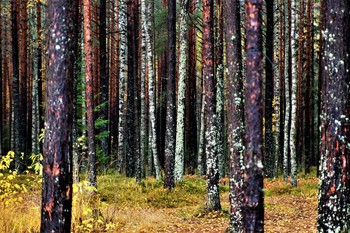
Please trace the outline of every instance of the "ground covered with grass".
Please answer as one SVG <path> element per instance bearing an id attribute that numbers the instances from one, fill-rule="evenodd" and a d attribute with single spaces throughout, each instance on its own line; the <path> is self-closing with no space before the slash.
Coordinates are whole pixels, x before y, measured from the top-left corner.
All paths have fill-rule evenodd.
<path id="1" fill-rule="evenodd" d="M 229 189 L 227 180 L 220 185 L 221 194 L 222 212 L 207 213 L 204 208 L 205 204 L 205 180 L 194 176 L 186 176 L 183 182 L 177 185 L 173 191 L 163 190 L 163 183 L 152 178 L 148 178 L 139 184 L 133 179 L 114 174 L 98 176 L 98 188 L 95 195 L 88 194 L 92 191 L 84 181 L 74 186 L 73 212 L 72 231 L 77 232 L 224 232 L 229 222 L 229 202 L 228 197 Z M 311 176 L 299 177 L 298 187 L 293 188 L 281 178 L 270 180 L 265 180 L 265 232 L 316 232 L 317 194 L 318 179 Z M 39 232 L 40 222 L 41 181 L 39 177 L 32 175 L 3 175 L 0 179 L 0 232 Z"/>

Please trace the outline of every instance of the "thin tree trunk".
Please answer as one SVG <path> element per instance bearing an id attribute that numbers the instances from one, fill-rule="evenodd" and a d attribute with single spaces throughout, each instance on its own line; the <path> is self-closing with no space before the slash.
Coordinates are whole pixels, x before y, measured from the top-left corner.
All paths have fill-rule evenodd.
<path id="1" fill-rule="evenodd" d="M 14 133 L 12 134 L 14 138 L 12 147 L 15 152 L 15 167 L 18 172 L 24 171 L 24 166 L 23 161 L 21 158 L 21 152 L 25 152 L 24 151 L 23 141 L 25 140 L 25 135 L 23 132 L 21 121 L 22 117 L 21 112 L 20 83 L 19 64 L 19 60 L 18 37 L 18 10 L 17 12 L 18 6 L 18 2 L 15 0 L 11 0 L 11 7 L 12 39 L 12 63 L 13 71 L 12 86 L 13 96 L 12 100 L 13 104 L 13 125 L 12 130 L 13 128 Z"/>
<path id="2" fill-rule="evenodd" d="M 155 79 L 153 61 L 153 54 L 151 37 L 152 19 L 151 14 L 152 16 L 150 6 L 146 7 L 146 3 L 142 0 L 141 3 L 142 11 L 145 15 L 145 19 L 147 22 L 145 31 L 146 35 L 146 49 L 147 53 L 148 77 L 149 102 L 149 111 L 150 125 L 149 130 L 150 128 L 149 136 L 150 148 L 152 151 L 153 162 L 155 170 L 156 175 L 156 179 L 160 180 L 162 178 L 161 169 L 157 147 L 157 140 L 156 121 L 156 117 L 155 100 L 156 102 Z M 143 4 L 145 5 L 143 8 Z"/>
<path id="3" fill-rule="evenodd" d="M 274 167 L 274 147 L 272 127 L 273 123 L 273 113 L 274 81 L 274 68 L 273 70 L 274 62 L 274 15 L 274 0 L 267 0 L 266 3 L 266 46 L 265 69 L 266 78 L 265 91 L 265 161 L 265 172 L 267 177 L 272 178 L 274 177 L 273 169 Z"/>
<path id="4" fill-rule="evenodd" d="M 110 135 L 108 128 L 108 95 L 109 79 L 107 71 L 107 48 L 106 44 L 107 36 L 107 28 L 106 23 L 107 11 L 106 0 L 100 0 L 100 21 L 99 34 L 100 56 L 100 82 L 101 104 L 100 102 L 101 107 L 100 109 L 101 113 L 100 117 L 102 121 L 105 121 L 100 129 L 100 133 L 104 136 L 101 138 L 101 147 L 103 155 L 108 158 L 110 153 L 110 145 L 109 141 Z M 106 164 L 102 162 L 102 166 L 106 168 Z M 107 161 L 107 159 L 104 160 Z"/>
<path id="5" fill-rule="evenodd" d="M 243 222 L 244 232 L 264 232 L 264 207 L 263 184 L 263 175 L 262 130 L 262 108 L 263 104 L 262 99 L 263 69 L 262 64 L 262 20 L 261 16 L 262 0 L 253 0 L 255 1 L 245 0 L 245 11 L 246 59 L 246 68 L 245 105 L 245 123 L 246 135 L 245 139 L 244 174 L 244 213 Z"/>
<path id="6" fill-rule="evenodd" d="M 144 166 L 146 154 L 147 136 L 147 124 L 146 107 L 147 109 L 146 102 L 146 67 L 147 63 L 146 56 L 147 51 L 146 46 L 146 32 L 147 28 L 146 9 L 146 4 L 144 0 L 141 3 L 141 109 L 140 132 L 140 157 L 137 162 L 137 174 L 136 179 L 139 183 L 144 176 L 144 170 L 141 170 Z"/>
<path id="7" fill-rule="evenodd" d="M 44 157 L 43 166 L 43 183 L 42 196 L 41 219 L 41 232 L 71 232 L 72 184 L 72 143 L 71 139 L 72 127 L 72 104 L 74 57 L 72 52 L 77 39 L 73 37 L 74 24 L 73 19 L 74 6 L 73 1 L 65 0 L 56 1 L 48 0 L 48 30 L 47 61 L 47 86 L 46 84 L 47 95 L 45 121 Z"/>
<path id="8" fill-rule="evenodd" d="M 291 184 L 293 187 L 297 186 L 297 147 L 296 149 L 297 143 L 297 129 L 298 131 L 297 124 L 297 91 L 298 75 L 297 52 L 296 54 L 297 47 L 298 35 L 296 30 L 297 16 L 298 12 L 297 11 L 297 7 L 296 0 L 291 0 L 291 59 L 291 69 L 292 73 L 291 78 L 291 120 L 290 125 L 291 123 L 290 130 L 290 150 L 291 172 Z"/>
<path id="9" fill-rule="evenodd" d="M 229 196 L 230 204 L 230 232 L 238 233 L 243 232 L 243 172 L 242 168 L 243 164 L 243 158 L 244 124 L 243 88 L 242 65 L 241 30 L 240 29 L 240 5 L 239 1 L 233 0 L 224 0 L 224 13 L 226 37 L 226 54 L 227 58 L 226 62 L 227 70 L 227 97 L 228 119 L 227 117 L 228 129 L 229 162 L 230 192 Z"/>
<path id="10" fill-rule="evenodd" d="M 225 177 L 225 169 L 226 157 L 224 151 L 224 140 L 225 136 L 224 119 L 224 77 L 223 54 L 223 9 L 222 0 L 216 0 L 216 15 L 217 20 L 216 27 L 216 41 L 215 58 L 216 80 L 215 78 L 216 84 L 216 113 L 217 121 L 216 119 L 217 129 L 217 145 L 216 152 L 218 156 L 218 161 L 219 177 Z"/>
<path id="11" fill-rule="evenodd" d="M 311 140 L 310 136 L 311 132 L 311 127 L 313 127 L 312 120 L 313 119 L 312 112 L 311 79 L 311 67 L 312 63 L 311 50 L 312 43 L 311 38 L 312 40 L 311 17 L 311 7 L 312 5 L 311 0 L 307 0 L 307 12 L 306 43 L 306 55 L 305 68 L 306 78 L 305 76 L 306 82 L 306 91 L 304 100 L 305 102 L 305 132 L 304 136 L 305 148 L 305 173 L 309 173 L 311 165 L 313 161 L 311 154 Z"/>
<path id="12" fill-rule="evenodd" d="M 85 77 L 86 83 L 86 102 L 87 118 L 88 140 L 88 177 L 89 185 L 95 187 L 97 186 L 96 173 L 96 156 L 95 139 L 94 116 L 94 111 L 93 113 L 94 105 L 93 80 L 92 71 L 93 73 L 92 52 L 92 44 L 91 11 L 91 4 L 90 0 L 83 0 L 84 8 L 84 46 L 86 69 Z"/>
<path id="13" fill-rule="evenodd" d="M 127 9 L 126 0 L 120 0 L 119 5 L 119 33 L 120 37 L 119 44 L 119 67 L 120 65 L 119 72 L 120 72 L 119 77 L 119 106 L 118 137 L 118 170 L 121 174 L 124 170 L 125 159 L 124 161 L 125 153 L 125 147 L 124 149 L 125 140 L 124 136 L 125 132 L 124 125 L 125 127 L 125 108 L 124 104 L 125 92 L 125 81 L 127 77 L 128 73 L 128 68 L 127 59 L 128 55 L 127 38 Z"/>
<path id="14" fill-rule="evenodd" d="M 290 0 L 286 1 L 285 1 L 284 5 L 285 17 L 285 29 L 286 27 L 285 34 L 285 70 L 284 74 L 285 80 L 284 84 L 285 88 L 285 103 L 284 126 L 284 144 L 283 149 L 284 147 L 283 156 L 283 175 L 285 182 L 286 180 L 287 183 L 288 179 L 289 163 L 288 165 L 289 149 L 290 149 L 289 145 L 290 139 L 289 141 L 290 135 L 290 111 L 291 107 L 290 98 L 290 77 L 289 72 L 291 68 L 290 65 L 290 39 L 291 41 L 290 32 L 290 23 L 289 25 L 290 19 Z"/>
<path id="15" fill-rule="evenodd" d="M 188 0 L 181 0 L 180 7 L 180 47 L 179 70 L 178 93 L 177 100 L 176 137 L 175 159 L 175 163 L 174 176 L 176 182 L 180 182 L 183 180 L 185 161 L 185 144 L 184 140 L 185 124 L 185 97 L 186 85 L 185 81 L 187 73 L 187 55 L 188 43 L 187 39 L 188 23 L 188 7 L 189 3 Z M 193 138 L 188 140 L 194 140 Z"/>

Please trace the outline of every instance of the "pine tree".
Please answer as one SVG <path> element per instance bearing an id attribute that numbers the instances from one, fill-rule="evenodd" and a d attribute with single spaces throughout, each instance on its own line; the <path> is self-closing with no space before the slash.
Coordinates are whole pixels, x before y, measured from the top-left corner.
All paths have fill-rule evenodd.
<path id="1" fill-rule="evenodd" d="M 207 170 L 207 185 L 206 189 L 207 193 L 206 207 L 208 211 L 215 211 L 221 209 L 218 181 L 219 181 L 218 159 L 218 155 L 216 150 L 217 142 L 216 113 L 216 98 L 215 93 L 214 70 L 214 37 L 213 18 L 214 4 L 213 0 L 203 0 L 203 47 L 202 51 L 203 55 L 203 73 L 205 93 L 205 127 L 205 150 Z"/>
<path id="2" fill-rule="evenodd" d="M 48 30 L 47 41 L 48 39 L 47 50 L 48 66 L 46 72 L 47 82 L 46 86 L 47 96 L 46 102 L 44 152 L 43 169 L 43 180 L 41 218 L 41 232 L 71 232 L 72 186 L 72 143 L 71 139 L 72 127 L 72 104 L 74 57 L 72 51 L 77 40 L 73 36 L 74 24 L 73 20 L 74 4 L 72 0 L 53 1 L 49 0 L 47 9 L 48 17 Z"/>
<path id="3" fill-rule="evenodd" d="M 176 127 L 176 117 L 175 94 L 175 89 L 176 49 L 176 0 L 168 0 L 168 65 L 167 88 L 167 93 L 166 122 L 165 147 L 165 176 L 164 187 L 168 189 L 174 188 L 174 163 L 175 149 Z"/>
<path id="4" fill-rule="evenodd" d="M 262 20 L 261 16 L 262 4 L 262 0 L 245 0 L 245 35 L 246 43 L 245 47 L 246 57 L 246 75 L 245 98 L 245 145 L 244 168 L 244 203 L 243 212 L 244 210 L 243 224 L 244 232 L 264 232 L 264 208 L 263 185 L 263 175 L 262 130 L 262 108 L 263 104 L 262 99 L 262 85 L 263 79 L 262 58 Z"/>
<path id="5" fill-rule="evenodd" d="M 227 115 L 228 131 L 229 160 L 230 192 L 229 196 L 230 202 L 230 232 L 243 232 L 243 169 L 242 171 L 243 161 L 244 119 L 243 92 L 242 59 L 240 13 L 240 5 L 239 1 L 233 0 L 224 0 L 224 13 L 226 37 L 226 54 L 227 58 L 226 62 L 227 72 L 227 95 L 228 117 Z"/>
<path id="6" fill-rule="evenodd" d="M 348 161 L 350 160 L 349 151 L 350 126 L 349 84 L 350 79 L 349 72 L 349 55 L 350 49 L 348 36 L 350 32 L 349 17 L 350 2 L 345 0 L 335 1 L 327 0 L 323 2 L 322 11 L 323 19 L 322 42 L 322 58 L 321 62 L 322 72 L 321 127 L 321 136 L 322 140 L 320 148 L 321 161 L 320 162 L 320 179 L 319 192 L 318 215 L 318 232 L 349 232 L 350 228 L 350 178 Z"/>
<path id="7" fill-rule="evenodd" d="M 96 173 L 96 147 L 95 143 L 94 112 L 93 113 L 94 105 L 93 80 L 93 76 L 92 45 L 92 33 L 91 8 L 91 4 L 90 0 L 83 0 L 84 8 L 84 46 L 86 69 L 85 75 L 86 89 L 86 99 L 87 117 L 88 139 L 88 177 L 89 185 L 95 187 L 97 186 Z"/>

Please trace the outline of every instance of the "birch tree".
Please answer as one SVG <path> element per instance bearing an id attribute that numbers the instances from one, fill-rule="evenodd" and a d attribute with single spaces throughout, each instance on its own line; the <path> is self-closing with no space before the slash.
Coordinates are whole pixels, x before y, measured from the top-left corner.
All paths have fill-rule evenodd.
<path id="1" fill-rule="evenodd" d="M 178 89 L 177 102 L 176 135 L 175 162 L 174 177 L 176 182 L 179 182 L 183 180 L 184 170 L 184 166 L 185 144 L 184 140 L 185 122 L 185 93 L 186 89 L 185 80 L 187 73 L 187 58 L 188 42 L 187 38 L 188 24 L 188 10 L 189 0 L 181 0 L 180 5 L 180 42 L 179 73 Z M 193 138 L 188 140 L 194 140 Z"/>
<path id="2" fill-rule="evenodd" d="M 239 1 L 233 0 L 224 0 L 224 13 L 226 37 L 226 54 L 227 58 L 226 63 L 227 70 L 226 72 L 228 93 L 227 95 L 228 117 L 227 116 L 228 128 L 229 164 L 230 190 L 229 198 L 230 202 L 230 224 L 229 228 L 230 232 L 243 232 L 243 158 L 243 153 L 244 147 L 243 143 L 244 139 L 244 124 L 243 88 L 242 65 L 242 55 L 240 21 L 240 5 Z"/>
<path id="3" fill-rule="evenodd" d="M 243 209 L 244 213 L 243 222 L 243 232 L 264 232 L 264 208 L 263 185 L 263 172 L 262 133 L 262 105 L 263 107 L 262 96 L 263 71 L 262 66 L 262 20 L 261 16 L 262 0 L 245 0 L 245 35 L 246 43 L 245 47 L 246 57 L 246 71 L 245 94 L 245 132 L 246 130 L 245 143 L 244 170 L 244 205 Z"/>
<path id="4" fill-rule="evenodd" d="M 289 71 L 291 67 L 289 67 L 290 61 L 289 63 L 290 45 L 290 26 L 289 22 L 290 16 L 290 1 L 284 1 L 285 23 L 285 65 L 284 76 L 285 98 L 285 103 L 284 126 L 284 144 L 283 149 L 284 147 L 283 154 L 283 176 L 285 181 L 287 182 L 288 180 L 288 161 L 290 136 L 289 131 L 290 133 L 290 111 L 291 107 L 290 98 L 290 86 Z"/>
<path id="5" fill-rule="evenodd" d="M 121 172 L 124 170 L 124 166 L 125 162 L 124 160 L 125 154 L 125 150 L 124 145 L 125 141 L 124 136 L 125 114 L 124 100 L 125 96 L 125 81 L 127 77 L 128 71 L 127 59 L 128 55 L 127 40 L 127 11 L 126 0 L 119 0 L 119 32 L 120 36 L 119 41 L 119 96 L 119 105 L 118 136 L 118 171 Z"/>
<path id="6" fill-rule="evenodd" d="M 72 123 L 72 81 L 74 65 L 74 57 L 72 51 L 77 40 L 73 36 L 74 24 L 73 20 L 74 4 L 72 0 L 65 0 L 55 1 L 49 0 L 47 11 L 48 16 L 47 53 L 47 68 L 46 72 L 47 82 L 46 86 L 47 96 L 46 102 L 44 151 L 43 172 L 42 204 L 41 209 L 41 232 L 71 232 L 72 187 L 72 143 L 71 139 Z"/>
<path id="7" fill-rule="evenodd" d="M 291 175 L 291 186 L 297 186 L 297 147 L 296 149 L 297 143 L 297 106 L 297 84 L 298 82 L 297 48 L 298 35 L 296 25 L 298 20 L 297 17 L 298 12 L 297 9 L 297 5 L 296 0 L 291 0 L 291 33 L 290 37 L 291 41 L 291 69 L 292 73 L 291 78 L 291 102 L 290 135 L 289 140 L 290 138 L 290 153 Z"/>
<path id="8" fill-rule="evenodd" d="M 148 77 L 149 104 L 149 117 L 150 121 L 149 134 L 149 138 L 150 146 L 152 153 L 154 167 L 155 169 L 156 179 L 160 180 L 162 178 L 161 169 L 158 153 L 157 146 L 156 116 L 155 103 L 156 98 L 155 83 L 155 79 L 153 63 L 153 53 L 151 37 L 151 25 L 152 27 L 151 20 L 151 11 L 150 7 L 147 7 L 145 0 L 141 0 L 141 12 L 142 22 L 148 22 L 144 24 L 145 29 L 146 51 L 147 55 Z"/>
<path id="9" fill-rule="evenodd" d="M 322 72 L 321 127 L 321 140 L 320 153 L 321 157 L 319 171 L 320 176 L 319 189 L 318 218 L 318 232 L 349 232 L 350 228 L 350 181 L 349 164 L 350 156 L 349 149 L 350 130 L 349 83 L 350 79 L 349 64 L 350 59 L 349 56 L 350 49 L 348 36 L 350 32 L 349 17 L 349 13 L 350 5 L 349 1 L 343 0 L 337 1 L 327 0 L 323 2 L 322 11 L 323 19 L 322 42 L 322 53 L 321 62 Z"/>

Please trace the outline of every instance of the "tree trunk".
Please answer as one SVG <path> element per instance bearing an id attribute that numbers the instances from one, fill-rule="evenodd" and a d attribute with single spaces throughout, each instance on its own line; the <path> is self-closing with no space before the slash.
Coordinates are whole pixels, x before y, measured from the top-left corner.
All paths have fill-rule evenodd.
<path id="1" fill-rule="evenodd" d="M 167 105 L 166 110 L 166 118 L 165 151 L 165 176 L 164 187 L 168 189 L 174 189 L 174 163 L 175 149 L 176 127 L 176 116 L 175 95 L 176 59 L 176 0 L 168 0 L 168 65 L 167 88 L 167 96 L 166 101 Z"/>
<path id="2" fill-rule="evenodd" d="M 157 142 L 156 119 L 156 110 L 155 108 L 156 94 L 155 87 L 156 89 L 153 61 L 153 54 L 151 36 L 152 20 L 150 7 L 146 7 L 146 3 L 142 0 L 141 3 L 142 10 L 142 14 L 145 14 L 145 21 L 148 21 L 145 25 L 146 41 L 147 60 L 148 70 L 148 80 L 149 102 L 149 112 L 150 124 L 149 131 L 150 129 L 149 136 L 150 148 L 152 152 L 153 162 L 155 170 L 156 175 L 156 179 L 160 180 L 162 178 L 161 169 L 157 147 Z"/>
<path id="3" fill-rule="evenodd" d="M 26 165 L 27 153 L 28 153 L 27 149 L 27 140 L 29 143 L 31 134 L 28 135 L 28 128 L 31 122 L 28 121 L 28 117 L 27 113 L 29 109 L 27 107 L 27 94 L 28 90 L 27 89 L 28 70 L 27 62 L 28 58 L 27 53 L 27 36 L 28 32 L 27 31 L 28 27 L 27 24 L 28 20 L 27 13 L 27 0 L 20 0 L 20 4 L 19 7 L 20 11 L 18 17 L 20 29 L 20 34 L 19 45 L 19 53 L 20 57 L 19 59 L 20 65 L 19 70 L 20 68 L 20 88 L 19 86 L 20 94 L 20 108 L 19 113 L 20 121 L 19 119 L 20 135 L 21 139 L 20 140 L 21 153 L 24 153 L 23 161 L 23 165 L 22 169 L 25 169 Z M 29 136 L 29 138 L 26 137 Z"/>
<path id="4" fill-rule="evenodd" d="M 244 174 L 244 213 L 243 222 L 244 232 L 264 232 L 264 208 L 263 185 L 263 174 L 262 127 L 263 110 L 262 93 L 263 76 L 262 59 L 262 21 L 261 16 L 262 0 L 253 0 L 255 1 L 245 0 L 245 7 L 246 51 L 246 68 L 245 111 L 245 123 L 246 135 L 245 139 Z"/>
<path id="5" fill-rule="evenodd" d="M 213 15 L 214 7 L 214 0 L 203 0 L 203 47 L 202 51 L 203 55 L 203 73 L 205 93 L 205 125 L 206 123 L 205 132 L 205 150 L 207 170 L 207 185 L 206 189 L 207 193 L 206 207 L 208 211 L 215 211 L 221 209 L 218 181 L 219 181 L 218 158 L 217 149 L 216 104 L 215 88 L 214 73 L 214 32 L 213 23 L 214 13 Z"/>
<path id="6" fill-rule="evenodd" d="M 226 54 L 227 58 L 226 62 L 227 70 L 227 101 L 228 115 L 227 120 L 228 126 L 229 166 L 230 188 L 229 201 L 230 199 L 230 232 L 238 233 L 243 232 L 243 173 L 242 169 L 243 153 L 244 148 L 243 144 L 244 138 L 244 124 L 243 88 L 242 65 L 241 31 L 240 26 L 240 5 L 239 1 L 233 0 L 224 0 L 224 13 L 226 37 Z"/>
<path id="7" fill-rule="evenodd" d="M 44 147 L 43 178 L 41 221 L 41 232 L 70 232 L 71 228 L 72 186 L 72 143 L 71 139 L 72 125 L 72 82 L 74 63 L 74 57 L 72 51 L 77 40 L 73 36 L 74 25 L 73 18 L 74 6 L 73 1 L 54 1 L 48 0 L 48 31 L 47 62 L 47 87 L 46 115 Z"/>
<path id="8" fill-rule="evenodd" d="M 186 103 L 185 112 L 185 151 L 187 151 L 188 157 L 188 172 L 194 175 L 197 162 L 197 144 L 198 140 L 197 133 L 197 119 L 196 115 L 200 115 L 199 111 L 195 112 L 196 106 L 196 58 L 197 60 L 196 51 L 196 27 L 195 23 L 191 21 L 189 25 L 188 38 L 188 74 L 186 78 L 186 92 L 185 105 Z M 189 0 L 189 14 L 195 14 L 196 10 L 196 0 Z"/>
<path id="9" fill-rule="evenodd" d="M 296 8 L 297 8 L 296 0 L 291 0 L 291 37 L 290 35 L 291 43 L 291 69 L 292 73 L 291 78 L 291 114 L 290 125 L 291 123 L 290 130 L 290 152 L 291 174 L 291 184 L 293 187 L 297 186 L 297 147 L 296 149 L 297 143 L 297 129 L 298 131 L 297 124 L 297 98 L 298 68 L 297 61 L 296 44 L 298 40 L 298 35 L 296 29 L 297 17 L 298 13 Z"/>
<path id="10" fill-rule="evenodd" d="M 318 215 L 318 232 L 349 232 L 350 228 L 350 172 L 349 165 L 350 156 L 349 145 L 350 131 L 349 78 L 349 56 L 350 49 L 348 36 L 350 32 L 349 27 L 349 12 L 350 6 L 349 1 L 340 0 L 336 1 L 327 0 L 323 2 L 322 11 L 323 20 L 322 41 L 322 56 L 321 65 L 322 71 L 321 128 L 321 135 L 322 143 L 320 147 L 320 153 L 321 157 L 320 166 L 320 179 L 319 192 Z"/>
<path id="11" fill-rule="evenodd" d="M 176 182 L 180 182 L 183 180 L 185 161 L 185 144 L 184 140 L 185 120 L 185 97 L 186 85 L 185 80 L 187 73 L 187 55 L 188 43 L 187 39 L 188 23 L 188 7 L 189 3 L 188 0 L 181 0 L 180 7 L 180 42 L 179 74 L 177 103 L 176 132 L 175 164 L 174 175 Z M 194 140 L 193 138 L 189 140 Z"/>
<path id="12" fill-rule="evenodd" d="M 106 0 L 100 0 L 100 26 L 99 30 L 100 60 L 100 83 L 101 83 L 100 87 L 101 99 L 100 107 L 101 113 L 100 118 L 104 122 L 99 130 L 102 137 L 100 142 L 101 144 L 102 154 L 106 157 L 102 163 L 102 167 L 106 167 L 106 162 L 109 156 L 110 152 L 109 134 L 110 135 L 108 128 L 108 94 L 109 78 L 107 72 L 107 49 L 106 45 L 107 35 L 107 31 L 106 20 L 107 12 Z"/>
<path id="13" fill-rule="evenodd" d="M 94 103 L 93 80 L 93 74 L 92 51 L 92 39 L 91 16 L 91 4 L 90 0 L 83 0 L 84 8 L 84 47 L 85 57 L 86 71 L 85 75 L 86 85 L 86 104 L 87 118 L 88 140 L 88 177 L 89 185 L 95 187 L 97 186 L 96 173 L 96 156 L 95 139 L 94 116 Z"/>
<path id="14" fill-rule="evenodd" d="M 125 81 L 127 77 L 128 73 L 128 66 L 127 59 L 128 55 L 127 38 L 127 9 L 126 0 L 120 0 L 119 5 L 119 33 L 120 37 L 119 44 L 119 86 L 119 105 L 118 136 L 118 160 L 117 167 L 118 165 L 118 170 L 121 174 L 124 170 L 125 160 L 125 140 L 124 136 L 125 132 L 125 108 L 124 104 L 125 92 Z"/>
<path id="15" fill-rule="evenodd" d="M 223 11 L 222 0 L 216 0 L 216 16 L 217 20 L 216 25 L 216 39 L 215 58 L 216 80 L 215 78 L 216 84 L 216 114 L 217 120 L 216 118 L 217 130 L 217 145 L 216 152 L 218 157 L 218 161 L 219 177 L 225 177 L 225 169 L 226 157 L 224 151 L 224 140 L 225 136 L 224 117 L 224 76 L 223 55 L 224 51 L 223 50 Z"/>
<path id="16" fill-rule="evenodd" d="M 291 107 L 290 96 L 290 72 L 291 67 L 290 60 L 290 43 L 291 39 L 290 34 L 290 11 L 291 9 L 290 4 L 290 0 L 284 2 L 285 20 L 285 70 L 284 75 L 285 81 L 284 79 L 285 91 L 285 103 L 284 126 L 284 144 L 283 149 L 284 147 L 283 156 L 283 176 L 286 183 L 288 180 L 289 163 L 288 162 L 289 155 L 290 131 L 290 111 Z"/>
<path id="17" fill-rule="evenodd" d="M 24 162 L 21 158 L 21 152 L 24 152 L 25 147 L 24 144 L 25 139 L 25 135 L 22 123 L 21 124 L 21 119 L 24 121 L 21 109 L 20 81 L 19 66 L 19 60 L 18 37 L 18 1 L 12 0 L 11 3 L 11 12 L 12 34 L 12 59 L 13 75 L 12 82 L 13 100 L 12 98 L 13 104 L 13 126 L 14 134 L 13 147 L 11 147 L 15 152 L 15 167 L 18 172 L 22 172 L 24 169 Z"/>
<path id="18" fill-rule="evenodd" d="M 274 150 L 275 145 L 273 141 L 273 137 L 272 126 L 273 124 L 272 119 L 274 107 L 273 108 L 274 86 L 274 39 L 274 0 L 267 0 L 266 3 L 266 46 L 265 69 L 266 78 L 265 91 L 265 160 L 265 173 L 267 177 L 272 178 L 274 177 Z"/>
<path id="19" fill-rule="evenodd" d="M 310 135 L 312 131 L 310 127 L 313 127 L 312 120 L 313 119 L 312 112 L 312 107 L 311 84 L 311 69 L 312 61 L 311 52 L 312 40 L 311 17 L 311 7 L 312 5 L 311 0 L 307 0 L 307 14 L 306 25 L 307 23 L 306 32 L 306 54 L 305 69 L 306 89 L 304 101 L 305 101 L 305 132 L 304 136 L 305 148 L 305 173 L 309 173 L 310 171 L 313 160 L 311 153 L 311 140 Z"/>

